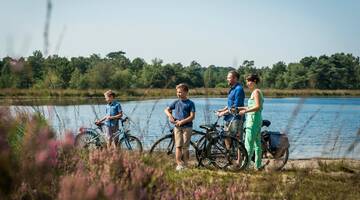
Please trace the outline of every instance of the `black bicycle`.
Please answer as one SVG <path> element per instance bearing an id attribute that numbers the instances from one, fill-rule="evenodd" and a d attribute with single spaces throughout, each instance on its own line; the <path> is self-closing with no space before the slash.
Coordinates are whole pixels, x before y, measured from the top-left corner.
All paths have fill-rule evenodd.
<path id="1" fill-rule="evenodd" d="M 229 135 L 227 131 L 225 131 L 224 126 L 217 125 L 220 118 L 219 115 L 217 119 L 213 124 L 204 125 L 200 125 L 200 128 L 204 129 L 206 132 L 201 134 L 205 135 L 198 141 L 196 149 L 197 149 L 197 155 L 199 162 L 199 166 L 203 166 L 207 168 L 211 168 L 212 166 L 219 169 L 224 169 L 241 170 L 245 169 L 247 165 L 249 160 L 247 152 L 243 143 L 237 138 Z M 234 117 L 229 123 L 229 128 L 234 120 Z"/>
<path id="2" fill-rule="evenodd" d="M 81 148 L 93 149 L 96 148 L 102 148 L 106 146 L 106 137 L 104 133 L 102 128 L 105 123 L 94 123 L 98 128 L 80 128 L 78 134 L 75 139 L 75 146 Z M 117 147 L 121 149 L 134 151 L 141 152 L 143 150 L 141 141 L 136 137 L 130 134 L 129 125 L 129 121 L 131 120 L 127 117 L 121 120 L 121 126 L 119 130 L 114 134 L 114 142 Z"/>

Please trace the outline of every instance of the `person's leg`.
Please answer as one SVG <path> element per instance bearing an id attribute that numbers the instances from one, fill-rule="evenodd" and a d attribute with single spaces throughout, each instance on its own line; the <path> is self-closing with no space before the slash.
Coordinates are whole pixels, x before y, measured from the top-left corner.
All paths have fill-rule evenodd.
<path id="1" fill-rule="evenodd" d="M 243 116 L 241 116 L 241 118 L 238 123 L 238 128 L 237 126 L 238 130 L 238 137 L 241 142 L 244 142 L 244 125 Z"/>
<path id="2" fill-rule="evenodd" d="M 114 126 L 110 128 L 110 146 L 114 146 L 115 147 L 116 146 L 114 142 L 115 142 L 114 137 L 115 134 L 118 130 L 118 126 Z"/>
<path id="3" fill-rule="evenodd" d="M 253 127 L 246 127 L 245 143 L 245 147 L 247 151 L 249 159 L 249 161 L 251 161 L 254 151 L 254 142 L 253 131 Z"/>
<path id="4" fill-rule="evenodd" d="M 110 128 L 112 127 L 104 126 L 103 125 L 103 130 L 106 137 L 105 136 L 106 140 L 106 146 L 107 148 L 110 147 L 110 140 L 111 132 Z"/>
<path id="5" fill-rule="evenodd" d="M 185 167 L 186 166 L 189 159 L 189 149 L 190 143 L 192 132 L 192 128 L 184 128 L 183 131 L 183 140 L 184 142 L 182 150 L 183 159 L 182 159 L 184 163 Z"/>
<path id="6" fill-rule="evenodd" d="M 244 126 L 243 128 L 244 124 L 243 117 L 242 115 L 240 121 L 239 119 L 238 130 L 238 140 L 242 143 L 244 143 Z M 237 164 L 239 165 L 241 161 L 241 153 L 239 149 L 238 151 L 238 155 Z"/>
<path id="7" fill-rule="evenodd" d="M 176 127 L 175 126 L 174 130 L 175 148 L 176 146 L 175 154 L 175 158 L 177 165 L 182 165 L 182 151 L 183 141 L 183 137 L 182 128 Z"/>
<path id="8" fill-rule="evenodd" d="M 257 123 L 254 128 L 255 132 L 254 133 L 255 155 L 255 166 L 258 170 L 259 169 L 262 167 L 262 154 L 261 137 L 261 124 L 259 123 Z"/>
<path id="9" fill-rule="evenodd" d="M 250 115 L 251 116 L 247 117 L 246 129 L 245 142 L 245 147 L 247 151 L 249 159 L 250 162 L 251 160 L 254 152 L 254 148 L 255 136 L 256 130 L 254 128 L 254 116 Z"/>
<path id="10" fill-rule="evenodd" d="M 228 136 L 231 136 L 236 137 L 236 136 L 238 132 L 238 127 L 239 125 L 238 120 L 235 119 L 229 122 L 226 122 L 225 126 L 227 133 Z M 225 138 L 225 145 L 228 150 L 231 148 L 231 139 L 227 138 Z"/>

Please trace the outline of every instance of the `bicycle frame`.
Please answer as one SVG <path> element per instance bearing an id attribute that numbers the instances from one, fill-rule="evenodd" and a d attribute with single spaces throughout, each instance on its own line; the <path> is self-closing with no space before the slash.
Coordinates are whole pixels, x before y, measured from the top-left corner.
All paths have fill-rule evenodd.
<path id="1" fill-rule="evenodd" d="M 95 128 L 80 128 L 79 131 L 80 132 L 79 134 L 89 133 L 94 136 L 87 142 L 90 143 L 96 143 L 100 142 L 100 140 L 106 141 L 108 139 L 104 136 L 104 132 L 103 129 L 104 123 L 99 123 L 101 124 L 96 124 L 97 127 Z M 129 119 L 126 117 L 125 119 L 121 120 L 121 126 L 114 134 L 113 138 L 118 138 L 118 143 L 121 140 L 125 139 L 125 143 L 128 149 L 132 150 L 132 148 L 129 142 L 128 137 L 128 133 L 130 130 L 126 128 L 125 129 L 124 122 L 125 122 Z M 120 139 L 120 135 L 123 134 L 123 135 Z"/>

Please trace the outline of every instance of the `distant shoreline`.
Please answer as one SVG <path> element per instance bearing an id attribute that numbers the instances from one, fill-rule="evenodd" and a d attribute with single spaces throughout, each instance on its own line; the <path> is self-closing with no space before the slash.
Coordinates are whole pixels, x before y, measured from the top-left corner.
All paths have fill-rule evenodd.
<path id="1" fill-rule="evenodd" d="M 103 92 L 107 89 L 91 89 L 87 90 L 57 89 L 52 90 L 48 89 L 0 89 L 0 105 L 30 105 L 53 104 L 75 104 L 103 103 Z M 312 90 L 314 89 L 297 90 L 263 89 L 264 96 L 270 98 L 297 97 L 360 97 L 360 90 Z M 176 98 L 174 89 L 128 89 L 118 90 L 114 90 L 117 94 L 117 98 L 123 101 L 156 99 L 169 98 Z M 190 97 L 210 97 L 214 98 L 219 97 L 219 98 L 227 96 L 228 88 L 195 88 L 190 90 Z M 250 94 L 249 90 L 245 90 L 247 98 Z"/>

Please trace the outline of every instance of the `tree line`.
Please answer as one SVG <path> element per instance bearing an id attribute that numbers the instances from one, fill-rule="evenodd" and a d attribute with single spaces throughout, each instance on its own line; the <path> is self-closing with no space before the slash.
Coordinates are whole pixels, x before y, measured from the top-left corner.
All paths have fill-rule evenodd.
<path id="1" fill-rule="evenodd" d="M 240 81 L 244 84 L 246 75 L 256 73 L 261 76 L 261 88 L 288 89 L 360 89 L 360 67 L 359 58 L 351 54 L 337 53 L 330 56 L 324 55 L 317 57 L 304 57 L 298 62 L 290 63 L 278 62 L 269 67 L 256 67 L 254 61 L 246 60 L 236 68 L 210 65 L 206 67 L 202 66 L 197 62 L 193 60 L 187 67 L 180 63 L 165 63 L 160 59 L 153 59 L 150 64 L 140 57 L 131 60 L 125 56 L 125 52 L 121 51 L 108 53 L 104 58 L 94 53 L 88 57 L 73 57 L 69 59 L 55 55 L 44 57 L 41 51 L 34 51 L 32 55 L 26 58 L 15 59 L 10 57 L 4 57 L 0 62 L 0 88 L 30 88 L 39 89 L 44 88 L 65 89 L 69 88 L 76 89 L 88 89 L 111 88 L 116 89 L 139 88 L 172 88 L 180 82 L 185 82 L 192 88 L 208 87 L 206 88 L 227 87 L 226 76 L 229 70 L 236 70 L 241 74 Z"/>

